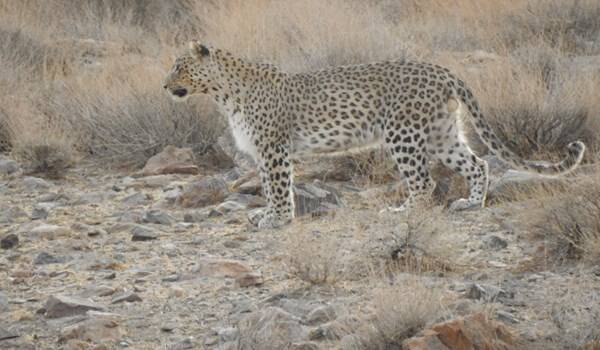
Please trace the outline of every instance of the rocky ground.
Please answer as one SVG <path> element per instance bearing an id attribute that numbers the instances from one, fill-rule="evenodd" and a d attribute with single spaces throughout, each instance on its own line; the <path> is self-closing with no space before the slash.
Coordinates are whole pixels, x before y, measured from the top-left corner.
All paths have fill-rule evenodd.
<path id="1" fill-rule="evenodd" d="M 406 216 L 379 212 L 387 204 L 391 186 L 366 186 L 345 182 L 322 182 L 300 177 L 296 188 L 300 217 L 292 224 L 281 229 L 258 231 L 247 220 L 265 203 L 255 179 L 236 170 L 215 174 L 204 174 L 179 154 L 172 154 L 134 174 L 79 167 L 57 181 L 23 174 L 18 164 L 2 157 L 0 191 L 0 349 L 335 349 L 570 349 L 597 337 L 600 320 L 600 269 L 596 266 L 573 264 L 555 265 L 545 250 L 545 241 L 533 238 L 522 223 L 529 202 L 509 202 L 474 211 L 451 213 L 437 205 Z M 184 159 L 179 163 L 163 164 L 173 158 Z"/>

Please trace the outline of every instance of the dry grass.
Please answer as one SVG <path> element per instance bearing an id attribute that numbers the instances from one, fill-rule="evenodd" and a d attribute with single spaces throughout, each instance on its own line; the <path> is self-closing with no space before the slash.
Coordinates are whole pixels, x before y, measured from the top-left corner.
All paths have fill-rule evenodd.
<path id="1" fill-rule="evenodd" d="M 290 240 L 286 245 L 287 258 L 286 263 L 289 273 L 294 276 L 312 285 L 333 284 L 342 278 L 345 272 L 339 248 L 340 238 L 329 232 L 324 233 L 301 229 L 293 233 Z"/>
<path id="2" fill-rule="evenodd" d="M 600 126 L 600 103 L 596 97 L 600 73 L 588 65 L 600 51 L 599 3 L 594 0 L 520 0 L 508 2 L 469 0 L 459 2 L 446 0 L 295 1 L 241 0 L 217 1 L 181 0 L 166 2 L 155 0 L 120 1 L 114 0 L 87 0 L 71 3 L 59 0 L 0 1 L 0 148 L 12 146 L 37 148 L 36 138 L 42 147 L 52 138 L 51 131 L 66 135 L 64 147 L 53 147 L 61 152 L 69 148 L 87 158 L 139 165 L 167 144 L 192 147 L 198 152 L 208 152 L 223 126 L 210 102 L 205 99 L 183 105 L 173 105 L 160 89 L 160 82 L 172 60 L 189 39 L 196 38 L 253 60 L 271 61 L 294 73 L 336 65 L 405 57 L 435 61 L 450 66 L 474 88 L 488 118 L 505 141 L 521 155 L 535 157 L 549 152 L 557 157 L 565 143 L 581 138 L 596 150 Z M 358 168 L 370 181 L 389 178 L 390 163 L 357 157 Z M 488 64 L 465 61 L 464 56 L 475 50 L 485 50 L 499 58 Z M 51 127 L 32 127 L 38 138 L 21 133 L 19 127 L 35 121 Z M 24 108 L 4 108 L 16 103 Z"/>
<path id="3" fill-rule="evenodd" d="M 538 194 L 537 206 L 541 209 L 538 216 L 534 219 L 530 217 L 527 221 L 532 221 L 536 233 L 544 238 L 549 247 L 549 251 L 552 255 L 552 261 L 563 261 L 582 260 L 592 265 L 600 263 L 600 182 L 597 176 L 592 176 L 572 185 L 563 192 L 548 193 L 544 196 Z"/>
<path id="4" fill-rule="evenodd" d="M 416 277 L 397 276 L 390 285 L 375 287 L 372 293 L 372 313 L 367 319 L 363 318 L 363 323 L 354 333 L 350 343 L 344 345 L 346 349 L 379 350 L 400 348 L 402 341 L 415 335 L 429 324 L 439 321 L 445 315 L 445 309 L 442 292 L 436 287 L 427 285 L 420 279 Z"/>

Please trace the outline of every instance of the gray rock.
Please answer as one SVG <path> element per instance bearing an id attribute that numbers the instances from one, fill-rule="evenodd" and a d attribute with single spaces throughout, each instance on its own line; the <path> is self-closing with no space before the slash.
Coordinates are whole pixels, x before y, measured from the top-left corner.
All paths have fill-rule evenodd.
<path id="1" fill-rule="evenodd" d="M 249 272 L 236 277 L 236 284 L 242 288 L 261 285 L 264 283 L 264 278 L 263 278 L 261 273 L 259 272 Z"/>
<path id="2" fill-rule="evenodd" d="M 300 342 L 292 343 L 289 348 L 291 350 L 319 350 L 320 348 L 318 344 L 314 342 L 310 341 L 306 341 L 304 342 Z M 346 348 L 341 348 L 344 349 Z"/>
<path id="3" fill-rule="evenodd" d="M 194 211 L 186 212 L 184 215 L 184 222 L 187 223 L 193 223 L 202 222 L 209 218 L 210 210 L 202 210 L 200 211 Z"/>
<path id="4" fill-rule="evenodd" d="M 165 191 L 164 195 L 164 199 L 169 203 L 171 204 L 176 202 L 177 198 L 181 195 L 182 191 L 182 189 L 178 187 L 171 189 Z"/>
<path id="5" fill-rule="evenodd" d="M 13 331 L 6 329 L 0 327 L 0 341 L 16 338 L 20 337 L 19 336 L 19 334 Z"/>
<path id="6" fill-rule="evenodd" d="M 166 282 L 177 282 L 180 278 L 181 277 L 177 274 L 171 274 L 173 275 L 166 276 L 161 279 L 161 281 Z"/>
<path id="7" fill-rule="evenodd" d="M 161 325 L 160 330 L 164 332 L 171 332 L 177 328 L 177 326 L 175 323 L 171 322 L 168 322 Z"/>
<path id="8" fill-rule="evenodd" d="M 229 327 L 228 328 L 224 328 L 220 329 L 217 330 L 217 334 L 220 342 L 225 342 L 236 341 L 239 336 L 239 331 L 237 328 Z"/>
<path id="9" fill-rule="evenodd" d="M 10 206 L 12 207 L 0 207 L 0 224 L 3 223 L 12 223 L 21 218 L 27 217 L 27 213 L 19 207 L 15 206 Z"/>
<path id="10" fill-rule="evenodd" d="M 43 220 L 47 218 L 49 214 L 49 211 L 47 206 L 38 204 L 34 206 L 32 211 L 31 218 L 33 220 L 37 220 L 41 219 Z"/>
<path id="11" fill-rule="evenodd" d="M 46 303 L 45 310 L 45 316 L 48 318 L 58 318 L 84 314 L 90 310 L 103 311 L 104 307 L 89 300 L 80 298 L 61 295 L 54 296 L 50 296 Z"/>
<path id="12" fill-rule="evenodd" d="M 257 208 L 261 207 L 265 207 L 267 205 L 265 197 L 250 194 L 236 193 L 231 193 L 224 201 L 229 201 L 237 203 L 243 206 L 247 209 Z"/>
<path id="13" fill-rule="evenodd" d="M 4 293 L 0 291 L 0 312 L 6 312 L 10 310 L 9 302 L 8 298 Z"/>
<path id="14" fill-rule="evenodd" d="M 258 348 L 266 350 L 286 348 L 287 344 L 303 341 L 307 339 L 308 331 L 306 327 L 302 325 L 300 319 L 285 311 L 276 307 L 269 307 L 252 313 L 243 318 L 239 323 L 240 338 L 239 343 L 240 348 L 247 348 L 249 349 Z"/>
<path id="15" fill-rule="evenodd" d="M 5 249 L 10 249 L 18 245 L 19 241 L 19 239 L 17 235 L 12 233 L 6 235 L 0 239 L 0 248 Z"/>
<path id="16" fill-rule="evenodd" d="M 338 191 L 334 188 L 317 181 L 310 184 L 300 184 L 294 185 L 294 193 L 296 208 L 296 216 L 300 216 L 317 212 L 322 212 L 341 207 L 343 204 Z"/>
<path id="17" fill-rule="evenodd" d="M 226 201 L 216 206 L 215 211 L 222 215 L 232 212 L 241 211 L 246 209 L 246 206 L 240 203 L 233 201 Z"/>
<path id="18" fill-rule="evenodd" d="M 336 313 L 332 306 L 327 305 L 325 306 L 318 307 L 314 309 L 307 315 L 306 319 L 308 324 L 313 325 L 317 325 L 329 322 L 336 319 Z"/>
<path id="19" fill-rule="evenodd" d="M 28 177 L 30 176 L 23 178 L 23 185 L 26 191 L 36 191 L 48 189 L 52 186 L 49 182 L 40 178 L 34 177 Z"/>
<path id="20" fill-rule="evenodd" d="M 11 159 L 5 157 L 1 157 L 0 160 L 0 175 L 10 175 L 20 171 L 21 168 L 19 164 L 15 161 Z"/>
<path id="21" fill-rule="evenodd" d="M 497 310 L 496 313 L 496 318 L 501 321 L 505 323 L 510 323 L 515 324 L 519 323 L 519 319 L 517 319 L 513 314 L 501 310 Z"/>
<path id="22" fill-rule="evenodd" d="M 489 249 L 496 250 L 496 251 L 501 250 L 507 248 L 508 244 L 507 241 L 495 235 L 491 235 L 491 236 L 485 238 L 483 244 L 484 247 Z"/>
<path id="23" fill-rule="evenodd" d="M 146 241 L 158 239 L 159 236 L 157 232 L 153 229 L 149 227 L 140 225 L 137 225 L 133 227 L 131 231 L 132 235 L 132 241 Z"/>
<path id="24" fill-rule="evenodd" d="M 42 224 L 30 230 L 29 233 L 30 236 L 38 238 L 55 239 L 60 236 L 64 236 L 69 233 L 69 229 L 65 227 L 61 226 L 46 224 Z"/>
<path id="25" fill-rule="evenodd" d="M 469 288 L 467 292 L 467 298 L 488 301 L 486 302 L 498 301 L 501 299 L 506 299 L 513 298 L 514 294 L 506 291 L 498 287 L 490 285 L 474 283 Z"/>
<path id="26" fill-rule="evenodd" d="M 109 193 L 101 191 L 94 192 L 81 194 L 76 200 L 74 200 L 72 204 L 77 205 L 99 204 L 114 196 L 114 193 Z"/>
<path id="27" fill-rule="evenodd" d="M 167 346 L 167 350 L 179 350 L 196 349 L 198 345 L 193 337 L 188 337 L 184 339 L 173 344 Z"/>
<path id="28" fill-rule="evenodd" d="M 64 257 L 57 257 L 46 252 L 40 252 L 36 257 L 34 260 L 34 265 L 39 265 L 58 264 L 66 262 L 67 259 Z"/>
<path id="29" fill-rule="evenodd" d="M 111 303 L 114 304 L 125 302 L 138 302 L 142 301 L 142 298 L 137 294 L 131 291 L 125 291 L 127 292 L 120 293 L 114 296 L 112 299 Z"/>
<path id="30" fill-rule="evenodd" d="M 203 207 L 220 203 L 228 194 L 228 187 L 226 182 L 221 177 L 215 176 L 206 177 L 191 183 L 185 186 L 181 194 L 177 199 L 177 203 L 185 207 Z"/>
<path id="31" fill-rule="evenodd" d="M 163 211 L 156 209 L 149 209 L 151 210 L 145 211 L 142 217 L 142 222 L 146 223 L 150 223 L 166 225 L 171 225 L 175 220 L 171 215 Z"/>
<path id="32" fill-rule="evenodd" d="M 134 193 L 129 195 L 122 199 L 122 203 L 129 205 L 140 205 L 148 202 L 149 200 L 148 195 L 145 194 L 141 192 L 136 192 Z"/>

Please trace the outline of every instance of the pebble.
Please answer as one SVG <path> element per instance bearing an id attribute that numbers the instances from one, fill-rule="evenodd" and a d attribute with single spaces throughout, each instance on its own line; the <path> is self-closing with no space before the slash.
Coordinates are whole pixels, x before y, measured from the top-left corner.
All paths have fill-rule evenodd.
<path id="1" fill-rule="evenodd" d="M 255 272 L 248 272 L 236 277 L 235 281 L 239 286 L 243 288 L 248 287 L 262 285 L 264 282 L 264 280 L 261 273 Z"/>
<path id="2" fill-rule="evenodd" d="M 34 260 L 34 264 L 37 265 L 58 264 L 66 262 L 67 259 L 64 257 L 57 257 L 46 252 L 40 252 L 36 257 Z"/>
<path id="3" fill-rule="evenodd" d="M 507 241 L 495 235 L 492 235 L 484 239 L 483 246 L 485 248 L 494 250 L 498 251 L 507 248 L 508 244 Z"/>
<path id="4" fill-rule="evenodd" d="M 83 314 L 90 310 L 104 311 L 104 307 L 87 299 L 62 295 L 57 295 L 55 296 L 50 296 L 47 301 L 45 307 L 45 316 L 48 318 L 58 318 Z"/>
<path id="5" fill-rule="evenodd" d="M 19 240 L 18 235 L 10 233 L 12 234 L 8 234 L 0 239 L 0 248 L 5 249 L 9 249 L 13 248 L 17 246 L 19 242 Z"/>
<path id="6" fill-rule="evenodd" d="M 49 211 L 46 206 L 40 205 L 35 205 L 32 211 L 31 218 L 33 220 L 42 220 L 47 219 L 48 215 L 49 215 Z"/>
<path id="7" fill-rule="evenodd" d="M 142 217 L 142 222 L 147 223 L 159 224 L 164 225 L 170 225 L 174 222 L 174 218 L 166 212 L 156 209 L 152 209 L 145 212 Z"/>
<path id="8" fill-rule="evenodd" d="M 131 240 L 134 241 L 148 241 L 158 239 L 159 235 L 157 234 L 155 230 L 149 227 L 140 225 L 136 225 L 131 229 L 132 236 Z"/>
<path id="9" fill-rule="evenodd" d="M 137 294 L 131 291 L 125 291 L 127 292 L 120 293 L 114 296 L 112 299 L 111 304 L 115 304 L 123 302 L 138 302 L 142 301 L 142 298 Z"/>

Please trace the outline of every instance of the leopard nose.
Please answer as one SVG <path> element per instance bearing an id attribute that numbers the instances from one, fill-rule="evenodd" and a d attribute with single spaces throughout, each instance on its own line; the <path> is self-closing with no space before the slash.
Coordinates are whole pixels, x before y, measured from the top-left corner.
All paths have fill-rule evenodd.
<path id="1" fill-rule="evenodd" d="M 173 91 L 173 94 L 179 97 L 183 97 L 187 94 L 187 90 L 183 88 L 181 88 Z"/>
<path id="2" fill-rule="evenodd" d="M 165 85 L 167 84 L 163 85 L 163 89 L 167 89 L 167 85 Z"/>

